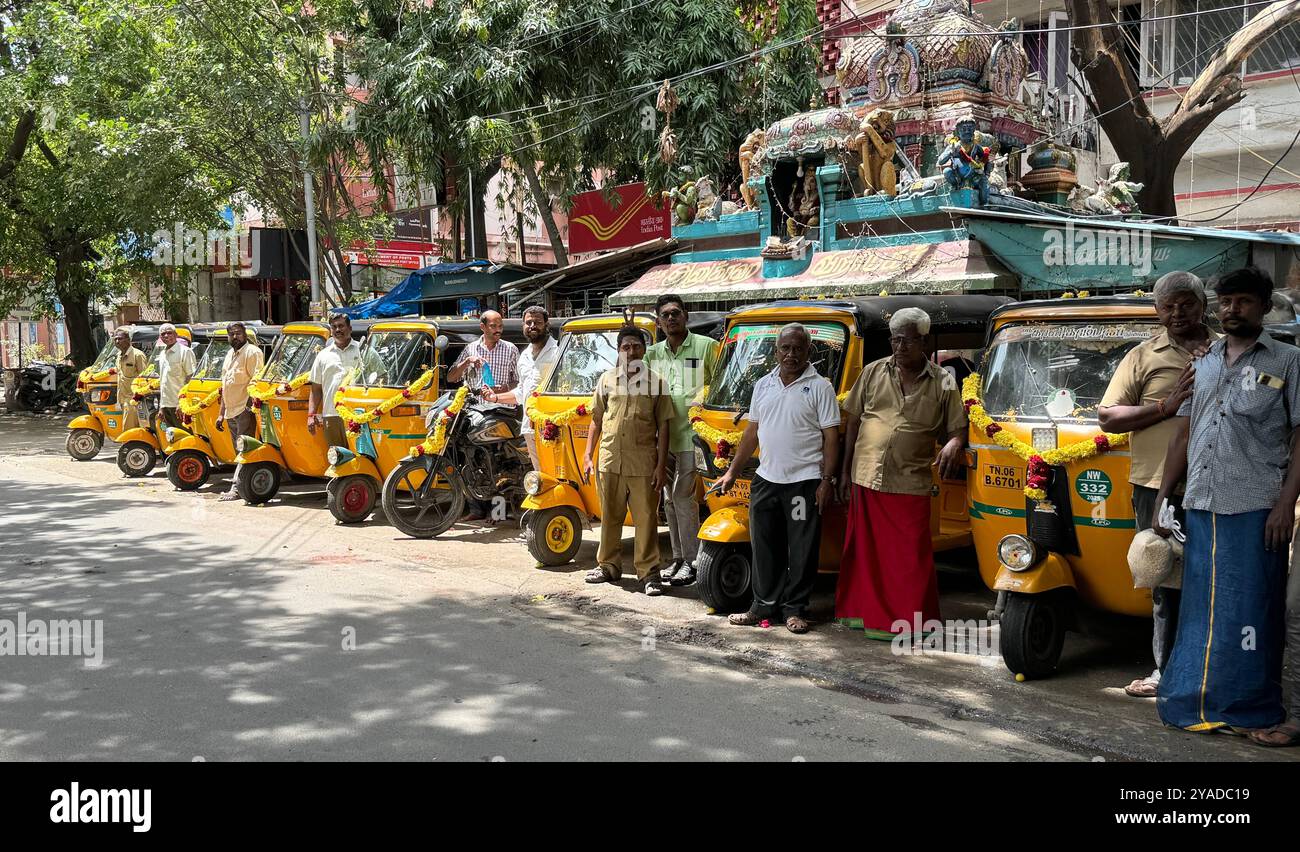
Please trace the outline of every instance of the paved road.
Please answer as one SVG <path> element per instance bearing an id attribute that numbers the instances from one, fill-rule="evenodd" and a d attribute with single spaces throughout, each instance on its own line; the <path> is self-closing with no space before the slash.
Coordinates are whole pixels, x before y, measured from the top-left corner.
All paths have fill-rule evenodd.
<path id="1" fill-rule="evenodd" d="M 582 564 L 551 572 L 535 570 L 514 530 L 459 527 L 438 543 L 407 540 L 381 521 L 346 528 L 332 523 L 318 483 L 297 483 L 266 508 L 215 501 L 222 478 L 198 495 L 174 492 L 162 476 L 123 480 L 108 449 L 95 461 L 76 464 L 63 453 L 60 421 L 0 415 L 0 526 L 7 566 L 0 573 L 0 619 L 100 619 L 103 623 L 104 663 L 90 668 L 74 657 L 0 656 L 0 760 L 57 759 L 470 759 L 1075 760 L 1163 757 L 1221 760 L 1267 757 L 1227 738 L 1192 737 L 1160 728 L 1151 705 L 1125 699 L 1108 685 L 1143 657 L 1143 631 L 1129 624 L 1119 643 L 1080 643 L 1070 673 L 1055 681 L 1016 685 L 998 659 L 950 655 L 903 659 L 840 628 L 822 625 L 810 636 L 727 627 L 682 589 L 660 599 L 581 583 Z M 945 574 L 945 609 L 974 612 L 988 605 L 987 594 L 964 573 Z"/>

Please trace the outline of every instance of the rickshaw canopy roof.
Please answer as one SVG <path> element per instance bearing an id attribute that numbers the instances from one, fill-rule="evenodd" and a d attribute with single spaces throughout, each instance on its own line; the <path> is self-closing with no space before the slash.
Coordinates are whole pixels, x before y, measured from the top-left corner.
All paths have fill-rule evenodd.
<path id="1" fill-rule="evenodd" d="M 727 320 L 763 309 L 787 311 L 832 312 L 846 313 L 854 317 L 859 335 L 887 332 L 889 320 L 897 311 L 906 308 L 918 308 L 926 312 L 931 320 L 931 332 L 982 331 L 993 313 L 1013 301 L 1010 297 L 978 294 L 933 295 L 916 294 L 908 295 L 865 297 L 848 300 L 782 300 L 744 306 L 727 313 Z"/>

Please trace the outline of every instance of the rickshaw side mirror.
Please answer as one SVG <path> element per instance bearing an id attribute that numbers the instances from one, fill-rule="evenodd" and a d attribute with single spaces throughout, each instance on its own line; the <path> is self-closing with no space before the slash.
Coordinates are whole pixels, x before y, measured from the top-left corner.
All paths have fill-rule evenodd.
<path id="1" fill-rule="evenodd" d="M 968 448 L 965 452 L 966 466 L 970 469 L 975 469 L 976 465 L 976 451 Z"/>
<path id="2" fill-rule="evenodd" d="M 450 342 L 447 336 L 443 334 L 439 334 L 434 342 L 434 346 L 437 351 L 442 352 L 446 350 Z"/>

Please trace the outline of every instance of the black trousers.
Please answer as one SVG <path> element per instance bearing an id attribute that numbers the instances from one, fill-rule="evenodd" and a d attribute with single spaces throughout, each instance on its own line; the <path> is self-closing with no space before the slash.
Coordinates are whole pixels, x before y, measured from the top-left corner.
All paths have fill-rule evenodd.
<path id="1" fill-rule="evenodd" d="M 814 479 L 788 484 L 771 483 L 756 475 L 752 479 L 749 512 L 753 559 L 752 586 L 755 598 L 750 611 L 765 618 L 780 613 L 782 619 L 805 614 L 818 570 L 821 520 L 815 497 L 820 480 Z"/>

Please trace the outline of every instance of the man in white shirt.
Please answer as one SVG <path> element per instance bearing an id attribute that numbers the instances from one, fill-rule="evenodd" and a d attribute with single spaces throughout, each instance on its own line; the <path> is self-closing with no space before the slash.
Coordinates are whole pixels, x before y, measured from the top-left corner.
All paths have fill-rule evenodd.
<path id="1" fill-rule="evenodd" d="M 317 354 L 310 371 L 309 380 L 311 389 L 308 402 L 307 429 L 314 435 L 317 428 L 323 428 L 327 446 L 347 446 L 346 431 L 342 417 L 337 413 L 334 398 L 338 390 L 347 378 L 362 362 L 362 352 L 360 344 L 352 338 L 351 318 L 344 314 L 334 314 L 330 319 L 332 340 Z"/>
<path id="2" fill-rule="evenodd" d="M 756 475 L 752 478 L 749 516 L 753 558 L 753 602 L 748 612 L 729 616 L 730 624 L 755 625 L 779 613 L 792 633 L 807 633 L 806 611 L 819 563 L 821 516 L 834 499 L 834 473 L 838 468 L 840 411 L 833 386 L 810 365 L 811 337 L 805 326 L 792 322 L 781 329 L 776 343 L 778 367 L 758 380 L 752 393 L 748 422 L 731 465 L 718 483 L 722 492 L 728 491 L 761 443 L 762 452 Z"/>
<path id="3" fill-rule="evenodd" d="M 180 340 L 174 324 L 165 323 L 159 327 L 159 338 L 162 344 L 156 352 L 160 387 L 160 419 L 164 425 L 176 428 L 182 426 L 178 410 L 180 392 L 197 370 L 197 360 L 187 341 Z"/>
<path id="4" fill-rule="evenodd" d="M 523 333 L 531 345 L 520 352 L 517 365 L 519 384 L 515 390 L 497 395 L 497 401 L 504 404 L 516 404 L 526 407 L 521 427 L 534 470 L 540 470 L 534 426 L 526 414 L 527 399 L 548 379 L 558 354 L 558 345 L 549 333 L 549 315 L 543 307 L 534 305 L 527 308 L 523 315 Z"/>
<path id="5" fill-rule="evenodd" d="M 229 325 L 227 331 L 230 348 L 224 357 L 221 378 L 220 412 L 217 421 L 217 429 L 228 428 L 234 449 L 239 452 L 241 436 L 256 436 L 256 423 L 252 410 L 248 407 L 249 393 L 248 389 L 255 375 L 261 370 L 264 360 L 263 353 L 250 338 L 243 323 L 235 322 Z M 236 483 L 239 473 L 238 468 L 227 493 L 220 500 L 233 500 L 238 498 Z"/>

